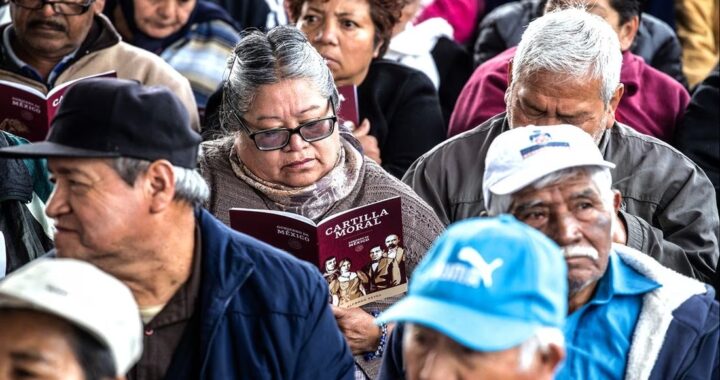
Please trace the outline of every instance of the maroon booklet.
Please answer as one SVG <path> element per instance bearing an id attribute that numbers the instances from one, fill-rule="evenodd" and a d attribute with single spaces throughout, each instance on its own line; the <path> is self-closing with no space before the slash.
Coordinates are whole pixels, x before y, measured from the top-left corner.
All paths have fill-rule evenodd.
<path id="1" fill-rule="evenodd" d="M 331 303 L 344 307 L 354 307 L 403 293 L 407 288 L 407 275 L 405 265 L 406 252 L 403 244 L 401 202 L 399 196 L 336 214 L 317 223 L 297 214 L 279 211 L 237 208 L 230 209 L 230 223 L 233 228 L 290 253 L 317 266 L 329 285 Z"/>
<path id="2" fill-rule="evenodd" d="M 340 105 L 338 115 L 341 120 L 346 121 L 350 121 L 354 123 L 357 128 L 359 125 L 359 110 L 357 96 L 357 87 L 354 85 L 348 85 L 344 86 L 338 87 L 338 91 L 340 96 Z"/>
<path id="3" fill-rule="evenodd" d="M 0 129 L 32 141 L 39 141 L 44 140 L 50 127 L 51 122 L 55 115 L 65 92 L 74 84 L 84 79 L 96 77 L 103 77 L 116 78 L 115 70 L 66 82 L 53 88 L 46 94 L 24 84 L 10 81 L 0 80 Z"/>

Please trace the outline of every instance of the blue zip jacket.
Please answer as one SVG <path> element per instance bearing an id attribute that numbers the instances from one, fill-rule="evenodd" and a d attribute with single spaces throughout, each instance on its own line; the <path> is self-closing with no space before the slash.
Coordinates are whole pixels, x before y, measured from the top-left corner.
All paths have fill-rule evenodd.
<path id="1" fill-rule="evenodd" d="M 264 243 L 228 228 L 203 209 L 196 213 L 202 241 L 202 270 L 200 298 L 200 309 L 196 311 L 173 357 L 166 379 L 311 379 L 353 379 L 354 363 L 349 349 L 330 309 L 327 285 L 316 268 Z"/>

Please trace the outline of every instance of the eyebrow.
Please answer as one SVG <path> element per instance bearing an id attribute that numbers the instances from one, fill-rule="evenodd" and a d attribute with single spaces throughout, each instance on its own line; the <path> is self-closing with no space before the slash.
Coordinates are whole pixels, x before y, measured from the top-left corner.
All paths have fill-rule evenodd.
<path id="1" fill-rule="evenodd" d="M 512 212 L 522 212 L 528 209 L 545 206 L 545 202 L 541 200 L 532 200 L 528 201 L 518 205 L 512 209 Z"/>
<path id="2" fill-rule="evenodd" d="M 278 116 L 259 116 L 256 120 L 256 121 L 271 120 L 277 120 L 282 121 L 282 118 Z M 298 113 L 295 115 L 302 115 L 313 110 L 320 109 L 321 107 L 317 105 L 312 105 L 307 108 L 302 110 Z"/>
<path id="3" fill-rule="evenodd" d="M 576 192 L 571 194 L 570 199 L 588 198 L 597 199 L 599 198 L 598 193 L 592 189 L 590 188 L 589 188 L 584 190 Z"/>
<path id="4" fill-rule="evenodd" d="M 69 175 L 77 174 L 89 178 L 91 177 L 85 172 L 79 169 L 69 168 L 65 167 L 61 167 L 54 171 L 48 165 L 48 172 L 52 174 Z"/>
<path id="5" fill-rule="evenodd" d="M 10 357 L 15 360 L 27 361 L 38 362 L 50 363 L 51 361 L 45 356 L 41 353 L 36 351 L 15 351 L 10 353 Z"/>

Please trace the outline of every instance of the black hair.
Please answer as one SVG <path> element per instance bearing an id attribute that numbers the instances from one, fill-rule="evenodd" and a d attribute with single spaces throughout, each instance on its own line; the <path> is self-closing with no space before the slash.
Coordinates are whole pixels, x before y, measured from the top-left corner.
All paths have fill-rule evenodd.
<path id="1" fill-rule="evenodd" d="M 637 16 L 639 17 L 641 12 L 641 0 L 609 0 L 610 5 L 619 15 L 619 26 L 623 25 L 629 21 L 634 17 Z"/>
<path id="2" fill-rule="evenodd" d="M 109 348 L 86 331 L 72 324 L 72 335 L 70 340 L 71 346 L 76 358 L 82 369 L 86 380 L 102 380 L 111 379 L 116 377 L 116 369 L 114 359 Z"/>

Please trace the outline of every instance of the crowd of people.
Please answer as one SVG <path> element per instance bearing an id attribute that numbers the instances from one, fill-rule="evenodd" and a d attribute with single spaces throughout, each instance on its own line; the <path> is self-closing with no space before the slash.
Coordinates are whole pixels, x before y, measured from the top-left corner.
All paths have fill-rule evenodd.
<path id="1" fill-rule="evenodd" d="M 493 379 L 720 379 L 720 261 L 720 152 L 719 5 L 714 0 L 514 0 L 240 0 L 0 0 L 0 379 Z M 230 208 L 284 212 L 316 222 L 391 198 L 399 198 L 403 231 L 385 231 L 382 239 L 312 263 L 230 228 Z M 64 85 L 44 140 L 25 133 L 36 112 L 17 89 L 41 99 Z M 400 295 L 380 296 L 392 286 L 408 286 Z M 372 299 L 358 307 L 347 307 L 362 296 Z"/>

